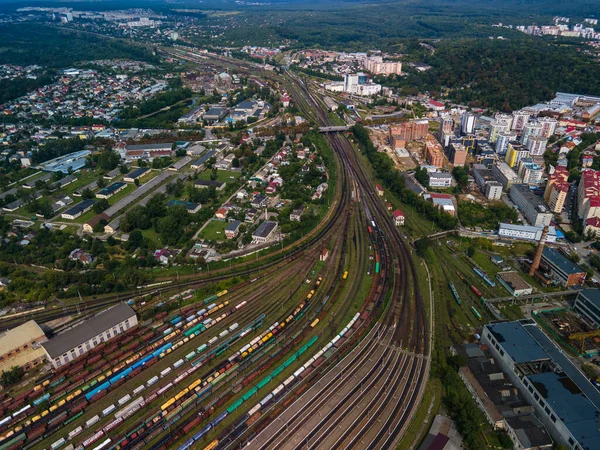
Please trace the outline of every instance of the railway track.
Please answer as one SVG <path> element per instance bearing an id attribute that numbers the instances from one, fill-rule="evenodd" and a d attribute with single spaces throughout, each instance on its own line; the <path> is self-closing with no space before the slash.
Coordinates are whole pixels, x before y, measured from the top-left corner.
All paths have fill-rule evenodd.
<path id="1" fill-rule="evenodd" d="M 373 192 L 373 188 L 351 145 L 344 136 L 329 135 L 329 141 L 336 154 L 341 158 L 346 175 L 358 186 L 358 196 L 373 224 L 377 224 L 377 247 L 381 254 L 384 287 L 376 301 L 382 303 L 389 288 L 390 300 L 381 327 L 391 333 L 390 341 L 385 344 L 386 350 L 380 354 L 376 365 L 384 364 L 376 370 L 372 366 L 365 376 L 347 380 L 353 387 L 340 398 L 340 387 L 329 383 L 306 392 L 300 400 L 289 408 L 299 410 L 285 416 L 285 425 L 275 422 L 249 443 L 249 448 L 290 448 L 294 446 L 313 448 L 392 448 L 404 432 L 426 384 L 428 369 L 428 343 L 424 309 L 417 279 L 416 269 L 408 248 L 391 221 L 381 202 Z M 321 126 L 329 125 L 328 117 L 319 103 L 301 80 L 289 74 L 297 89 L 292 94 L 300 95 L 316 112 Z M 370 362 L 366 357 L 373 351 L 368 342 L 357 350 L 355 373 Z M 340 379 L 348 371 L 345 366 L 339 365 L 332 369 L 335 379 Z M 376 340 L 371 334 L 367 339 Z M 383 424 L 379 417 L 386 417 Z M 371 414 L 374 406 L 376 413 Z"/>

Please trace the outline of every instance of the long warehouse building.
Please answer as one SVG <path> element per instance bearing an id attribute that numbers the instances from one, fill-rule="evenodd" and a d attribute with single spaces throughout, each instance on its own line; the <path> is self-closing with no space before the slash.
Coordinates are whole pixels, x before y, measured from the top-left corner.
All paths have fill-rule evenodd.
<path id="1" fill-rule="evenodd" d="M 126 304 L 119 304 L 104 311 L 42 344 L 48 359 L 52 363 L 53 367 L 57 368 L 86 353 L 101 343 L 109 340 L 132 327 L 137 325 L 138 321 L 135 311 Z"/>

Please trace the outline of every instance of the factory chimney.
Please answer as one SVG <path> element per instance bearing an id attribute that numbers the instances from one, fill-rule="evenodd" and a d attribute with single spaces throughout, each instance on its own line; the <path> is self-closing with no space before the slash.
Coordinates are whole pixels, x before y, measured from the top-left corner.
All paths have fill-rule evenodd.
<path id="1" fill-rule="evenodd" d="M 530 268 L 529 275 L 532 276 L 536 273 L 535 272 L 539 267 L 541 260 L 543 250 L 546 239 L 549 229 L 546 224 L 543 229 L 539 243 L 534 256 L 532 264 Z"/>

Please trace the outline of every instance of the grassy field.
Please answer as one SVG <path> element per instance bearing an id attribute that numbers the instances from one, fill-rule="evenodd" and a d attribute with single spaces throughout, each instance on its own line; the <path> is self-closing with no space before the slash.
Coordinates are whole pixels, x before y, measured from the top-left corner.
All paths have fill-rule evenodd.
<path id="1" fill-rule="evenodd" d="M 137 189 L 136 184 L 128 184 L 124 189 L 119 192 L 108 199 L 109 205 L 111 206 Z M 73 221 L 74 223 L 83 224 L 95 217 L 98 214 L 92 209 L 79 217 Z"/>
<path id="2" fill-rule="evenodd" d="M 233 181 L 241 176 L 241 172 L 218 170 L 217 173 L 217 180 L 222 182 L 229 183 Z M 200 173 L 198 178 L 202 180 L 211 180 L 212 170 L 205 170 Z"/>
<path id="3" fill-rule="evenodd" d="M 215 220 L 211 220 L 208 224 L 202 231 L 200 235 L 203 238 L 209 240 L 225 240 L 225 232 L 224 234 L 225 229 L 228 224 L 227 222 Z"/>

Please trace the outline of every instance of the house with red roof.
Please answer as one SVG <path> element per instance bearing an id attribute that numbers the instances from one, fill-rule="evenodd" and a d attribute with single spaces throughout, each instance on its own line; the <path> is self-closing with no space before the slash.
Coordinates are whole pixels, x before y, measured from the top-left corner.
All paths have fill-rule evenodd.
<path id="1" fill-rule="evenodd" d="M 600 238 L 600 217 L 593 217 L 586 220 L 584 230 L 584 236 L 585 236 L 589 233 L 593 233 L 596 237 Z"/>
<path id="2" fill-rule="evenodd" d="M 218 220 L 225 220 L 228 213 L 228 209 L 223 207 L 221 207 L 216 211 L 215 216 Z"/>
<path id="3" fill-rule="evenodd" d="M 400 226 L 404 225 L 405 219 L 405 217 L 402 211 L 398 210 L 394 210 L 392 213 L 394 220 L 394 222 L 396 226 Z"/>
<path id="4" fill-rule="evenodd" d="M 383 187 L 379 184 L 377 184 L 376 187 L 377 194 L 382 197 L 384 194 L 384 192 Z"/>
<path id="5" fill-rule="evenodd" d="M 432 99 L 430 99 L 428 103 L 428 107 L 433 110 L 436 111 L 443 111 L 445 108 L 445 104 Z"/>

